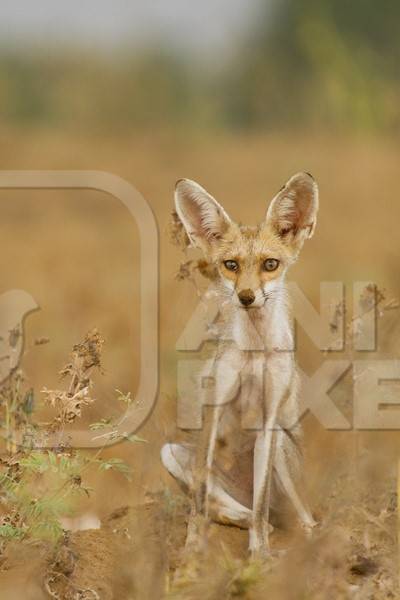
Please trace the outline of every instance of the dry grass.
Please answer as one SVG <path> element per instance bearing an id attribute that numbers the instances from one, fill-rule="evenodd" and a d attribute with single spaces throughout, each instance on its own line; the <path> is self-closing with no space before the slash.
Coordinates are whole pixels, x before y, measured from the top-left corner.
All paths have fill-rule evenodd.
<path id="1" fill-rule="evenodd" d="M 350 309 L 352 281 L 375 281 L 388 297 L 400 297 L 398 229 L 400 210 L 396 197 L 398 173 L 398 146 L 396 140 L 328 138 L 304 135 L 290 138 L 266 136 L 237 137 L 216 135 L 212 138 L 165 131 L 148 136 L 101 139 L 72 137 L 41 131 L 23 136 L 6 131 L 1 153 L 2 168 L 57 169 L 100 169 L 120 174 L 137 187 L 152 205 L 160 227 L 160 320 L 161 388 L 156 410 L 140 434 L 151 443 L 132 446 L 125 444 L 106 450 L 105 457 L 121 456 L 133 470 L 132 481 L 88 475 L 88 486 L 95 488 L 90 499 L 81 498 L 81 511 L 93 509 L 109 524 L 108 514 L 123 505 L 152 507 L 151 523 L 135 516 L 107 529 L 105 547 L 113 540 L 114 555 L 97 557 L 105 573 L 119 572 L 119 580 L 108 577 L 103 598 L 156 598 L 163 594 L 172 598 L 328 598 L 396 598 L 395 485 L 399 435 L 395 432 L 339 432 L 323 430 L 311 417 L 306 422 L 307 479 L 311 504 L 322 524 L 313 541 L 306 544 L 294 529 L 275 536 L 275 544 L 292 548 L 284 558 L 267 565 L 250 565 L 245 558 L 245 533 L 212 527 L 209 554 L 182 574 L 179 583 L 173 576 L 184 534 L 185 502 L 176 486 L 161 469 L 158 452 L 165 439 L 175 439 L 176 352 L 174 345 L 198 301 L 192 284 L 175 278 L 181 259 L 180 251 L 170 244 L 167 231 L 174 181 L 180 177 L 193 177 L 210 190 L 239 221 L 252 223 L 262 218 L 270 198 L 292 173 L 303 168 L 313 173 L 321 185 L 321 210 L 317 231 L 291 275 L 317 307 L 320 281 L 345 281 Z M 138 346 L 139 335 L 138 232 L 118 202 L 99 192 L 0 191 L 3 253 L 0 258 L 3 291 L 18 288 L 27 289 L 42 308 L 28 317 L 25 324 L 28 341 L 45 335 L 52 341 L 27 355 L 25 368 L 34 389 L 58 389 L 57 373 L 69 348 L 90 328 L 97 326 L 105 339 L 104 375 L 96 384 L 96 403 L 85 408 L 83 421 L 87 424 L 119 416 L 115 388 L 135 394 L 139 369 Z M 22 575 L 17 558 L 13 565 L 17 579 L 29 578 L 20 592 L 11 571 L 1 574 L 0 598 L 15 599 L 44 597 L 33 572 Z M 399 314 L 395 308 L 380 319 L 379 351 L 367 357 L 397 356 L 399 349 Z M 298 361 L 305 371 L 314 373 L 324 358 L 302 331 L 298 331 Z M 351 417 L 351 381 L 347 377 L 331 395 Z M 103 542 L 82 537 L 70 541 L 84 565 L 85 550 Z M 39 406 L 38 419 L 47 420 L 47 408 Z"/>

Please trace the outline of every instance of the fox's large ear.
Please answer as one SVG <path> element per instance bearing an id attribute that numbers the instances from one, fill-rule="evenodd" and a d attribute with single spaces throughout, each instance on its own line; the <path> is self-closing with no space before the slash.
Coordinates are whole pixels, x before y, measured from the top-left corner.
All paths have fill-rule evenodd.
<path id="1" fill-rule="evenodd" d="M 272 227 L 277 235 L 286 243 L 293 246 L 299 251 L 305 239 L 312 237 L 316 224 L 319 203 L 318 198 L 318 187 L 313 177 L 309 174 L 304 172 L 294 175 L 277 194 L 272 201 L 269 207 L 266 218 L 266 223 Z"/>
<path id="2" fill-rule="evenodd" d="M 177 182 L 175 190 L 175 204 L 177 213 L 186 230 L 188 236 L 193 245 L 200 248 L 205 251 L 210 247 L 210 245 L 221 239 L 231 223 L 230 218 L 219 203 L 204 189 L 200 185 L 193 181 L 188 179 L 182 179 Z"/>

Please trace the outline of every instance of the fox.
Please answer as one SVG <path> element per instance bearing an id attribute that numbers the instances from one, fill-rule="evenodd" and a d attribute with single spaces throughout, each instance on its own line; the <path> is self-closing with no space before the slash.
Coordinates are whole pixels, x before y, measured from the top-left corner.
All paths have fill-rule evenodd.
<path id="1" fill-rule="evenodd" d="M 273 198 L 262 222 L 255 227 L 235 223 L 217 200 L 196 182 L 189 179 L 179 179 L 175 188 L 175 212 L 192 246 L 200 250 L 206 263 L 212 270 L 212 287 L 221 307 L 217 348 L 212 364 L 201 374 L 213 380 L 212 392 L 201 404 L 212 407 L 212 416 L 208 423 L 205 436 L 197 448 L 186 444 L 165 443 L 161 451 L 161 460 L 168 472 L 190 493 L 193 500 L 191 518 L 198 514 L 249 530 L 249 550 L 252 556 L 266 557 L 272 553 L 269 537 L 272 530 L 270 509 L 278 508 L 282 494 L 292 503 L 301 524 L 308 534 L 317 524 L 299 489 L 302 477 L 302 434 L 299 419 L 300 385 L 295 362 L 289 303 L 285 282 L 288 270 L 296 262 L 305 241 L 314 235 L 319 207 L 319 192 L 317 183 L 310 173 L 300 172 L 291 177 Z M 230 464 L 238 462 L 245 456 L 251 457 L 245 464 L 248 485 L 247 494 L 242 484 L 228 479 L 218 464 L 218 450 L 221 446 L 231 451 Z M 257 422 L 242 432 L 243 419 Z"/>

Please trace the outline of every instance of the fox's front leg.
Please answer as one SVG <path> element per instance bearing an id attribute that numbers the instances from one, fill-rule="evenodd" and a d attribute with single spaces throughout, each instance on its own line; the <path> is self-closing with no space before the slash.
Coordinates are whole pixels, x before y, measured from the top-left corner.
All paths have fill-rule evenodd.
<path id="1" fill-rule="evenodd" d="M 224 351 L 220 348 L 209 369 L 206 367 L 201 376 L 212 380 L 213 384 L 202 400 L 202 406 L 212 407 L 212 410 L 208 410 L 205 416 L 199 442 L 196 450 L 194 480 L 192 494 L 192 508 L 188 531 L 188 538 L 194 539 L 199 528 L 198 523 L 204 523 L 200 528 L 205 531 L 209 513 L 209 497 L 211 485 L 212 473 L 215 457 L 221 414 L 225 406 L 236 397 L 240 388 L 240 371 L 243 364 L 243 355 L 235 348 Z"/>
<path id="2" fill-rule="evenodd" d="M 194 478 L 194 483 L 191 496 L 191 509 L 188 526 L 185 548 L 187 552 L 197 551 L 201 551 L 205 545 L 208 520 L 209 516 L 209 497 L 211 485 L 212 469 L 214 461 L 218 427 L 221 411 L 221 406 L 216 406 L 213 410 L 211 418 L 206 419 L 202 434 L 202 439 L 197 449 L 196 456 Z"/>
<path id="3" fill-rule="evenodd" d="M 254 449 L 253 484 L 253 512 L 252 525 L 249 532 L 249 548 L 253 556 L 258 555 L 265 556 L 269 554 L 269 534 L 270 528 L 269 521 L 270 494 L 273 469 L 275 457 L 276 427 L 280 407 L 288 396 L 292 379 L 291 362 L 277 358 L 270 361 L 270 368 L 266 371 L 264 396 L 266 395 L 264 406 L 266 414 L 262 430 L 258 432 Z"/>
<path id="4" fill-rule="evenodd" d="M 269 514 L 271 483 L 275 449 L 273 425 L 271 421 L 257 435 L 254 449 L 253 500 L 252 524 L 249 530 L 249 550 L 253 556 L 266 556 L 270 553 L 269 538 L 269 534 L 272 528 L 269 523 Z"/>

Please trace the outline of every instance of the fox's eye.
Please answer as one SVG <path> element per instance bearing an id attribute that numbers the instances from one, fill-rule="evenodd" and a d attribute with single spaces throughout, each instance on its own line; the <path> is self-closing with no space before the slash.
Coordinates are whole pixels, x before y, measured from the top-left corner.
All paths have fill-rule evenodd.
<path id="1" fill-rule="evenodd" d="M 263 264 L 263 269 L 266 271 L 270 271 L 268 272 L 274 271 L 278 268 L 279 264 L 279 260 L 273 258 L 269 258 L 265 260 Z"/>
<path id="2" fill-rule="evenodd" d="M 237 271 L 239 267 L 238 263 L 236 261 L 232 260 L 228 260 L 224 261 L 224 264 L 227 269 L 231 271 Z"/>

